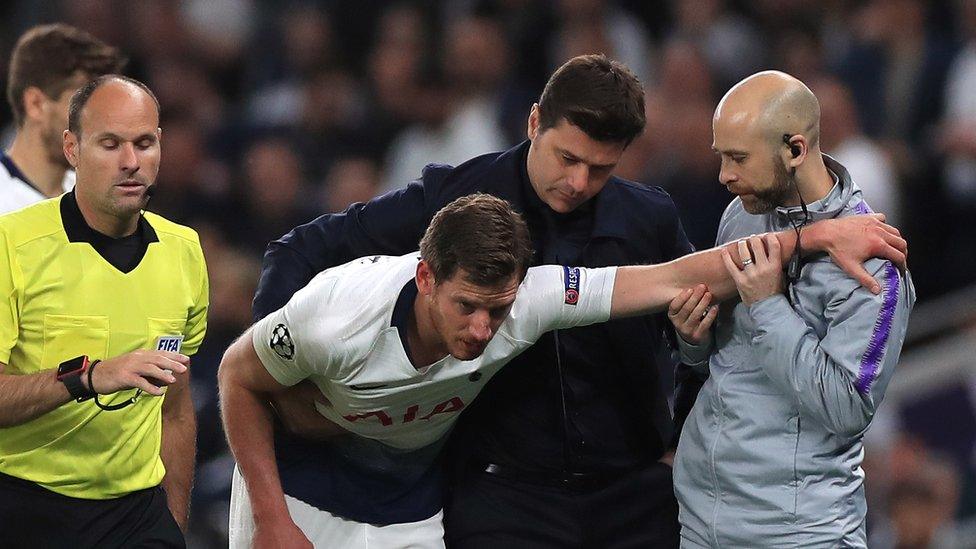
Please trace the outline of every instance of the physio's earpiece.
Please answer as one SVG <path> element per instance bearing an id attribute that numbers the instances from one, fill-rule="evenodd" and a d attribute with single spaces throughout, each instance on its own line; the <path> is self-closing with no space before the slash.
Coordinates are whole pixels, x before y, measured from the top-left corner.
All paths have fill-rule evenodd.
<path id="1" fill-rule="evenodd" d="M 797 158 L 801 153 L 801 149 L 799 145 L 793 144 L 790 140 L 790 134 L 783 134 L 783 141 L 790 149 L 793 158 Z"/>
<path id="2" fill-rule="evenodd" d="M 786 274 L 789 284 L 796 282 L 799 278 L 801 273 L 801 230 L 803 226 L 811 222 L 811 216 L 808 210 L 805 202 L 800 192 L 799 185 L 796 179 L 796 167 L 790 168 L 790 179 L 794 185 L 803 215 L 803 220 L 798 224 L 791 215 L 789 219 L 796 233 L 796 246 L 792 255 L 787 264 Z M 802 153 L 801 145 L 792 143 L 790 134 L 783 134 L 783 143 L 789 147 L 792 157 L 796 158 Z"/>

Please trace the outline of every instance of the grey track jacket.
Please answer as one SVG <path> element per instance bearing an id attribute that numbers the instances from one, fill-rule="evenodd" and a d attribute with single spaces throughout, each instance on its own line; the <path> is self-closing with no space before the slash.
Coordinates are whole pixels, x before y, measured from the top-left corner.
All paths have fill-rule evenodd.
<path id="1" fill-rule="evenodd" d="M 786 295 L 776 295 L 749 306 L 737 300 L 722 304 L 711 346 L 681 345 L 684 362 L 709 370 L 709 377 L 685 423 L 677 451 L 674 473 L 683 547 L 866 547 L 862 437 L 883 397 L 899 357 L 915 295 L 911 280 L 888 261 L 872 259 L 865 266 L 882 285 L 881 295 L 872 295 L 824 255 L 805 259 L 799 280 L 788 287 Z M 788 215 L 803 217 L 798 208 L 779 208 L 765 215 L 748 215 L 737 197 L 723 214 L 717 240 L 720 245 L 753 234 L 790 228 Z M 807 207 L 815 220 L 870 212 L 845 168 L 825 155 L 825 163 L 838 182 L 827 197 Z"/>

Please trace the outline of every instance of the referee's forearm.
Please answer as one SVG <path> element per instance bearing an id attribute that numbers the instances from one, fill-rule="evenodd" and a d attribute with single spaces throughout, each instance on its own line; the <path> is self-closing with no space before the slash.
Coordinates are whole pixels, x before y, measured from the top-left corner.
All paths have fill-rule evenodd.
<path id="1" fill-rule="evenodd" d="M 33 420 L 73 400 L 66 387 L 56 377 L 56 371 L 52 369 L 28 375 L 14 375 L 0 374 L 0 428 L 16 426 Z M 0 365 L 1 372 L 6 365 Z"/>

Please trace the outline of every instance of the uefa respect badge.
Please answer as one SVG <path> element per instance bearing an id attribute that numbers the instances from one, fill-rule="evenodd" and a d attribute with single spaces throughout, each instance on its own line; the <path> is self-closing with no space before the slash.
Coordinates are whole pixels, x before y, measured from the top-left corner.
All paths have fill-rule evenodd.
<path id="1" fill-rule="evenodd" d="M 564 284 L 565 288 L 564 301 L 565 304 L 574 306 L 578 303 L 580 295 L 580 269 L 577 267 L 570 267 L 564 266 Z"/>

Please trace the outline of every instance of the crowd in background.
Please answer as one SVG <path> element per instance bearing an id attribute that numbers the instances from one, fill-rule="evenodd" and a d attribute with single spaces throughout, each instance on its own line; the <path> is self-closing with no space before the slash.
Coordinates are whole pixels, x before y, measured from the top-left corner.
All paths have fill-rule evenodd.
<path id="1" fill-rule="evenodd" d="M 224 536 L 232 460 L 226 450 L 217 409 L 215 370 L 224 349 L 251 321 L 250 304 L 265 245 L 295 225 L 409 183 L 427 163 L 455 164 L 482 153 L 505 149 L 525 139 L 527 113 L 554 68 L 573 55 L 600 51 L 630 66 L 643 82 L 647 96 L 647 129 L 627 150 L 615 174 L 644 184 L 663 186 L 673 197 L 691 241 L 699 248 L 712 247 L 719 218 L 732 196 L 718 182 L 718 158 L 711 149 L 711 118 L 716 102 L 734 82 L 760 69 L 779 68 L 805 81 L 822 102 L 822 149 L 848 167 L 869 202 L 907 235 L 919 302 L 976 282 L 976 64 L 976 0 L 728 0 L 426 0 L 395 2 L 380 0 L 291 1 L 249 0 L 78 0 L 42 3 L 20 0 L 0 7 L 0 63 L 6 63 L 15 38 L 33 24 L 56 21 L 71 23 L 120 48 L 130 59 L 126 73 L 149 83 L 162 104 L 162 169 L 150 209 L 199 230 L 210 269 L 212 300 L 208 338 L 193 362 L 194 397 L 199 417 L 199 466 L 194 494 L 191 545 L 220 545 Z M 884 452 L 873 452 L 869 435 L 867 460 L 871 537 L 879 544 L 893 537 L 921 542 L 952 534 L 952 525 L 976 514 L 972 405 L 976 395 L 975 383 L 960 395 L 967 438 L 941 449 L 926 436 L 925 410 L 902 410 L 899 425 L 877 427 Z M 4 108 L 0 122 L 12 134 L 10 111 Z"/>

